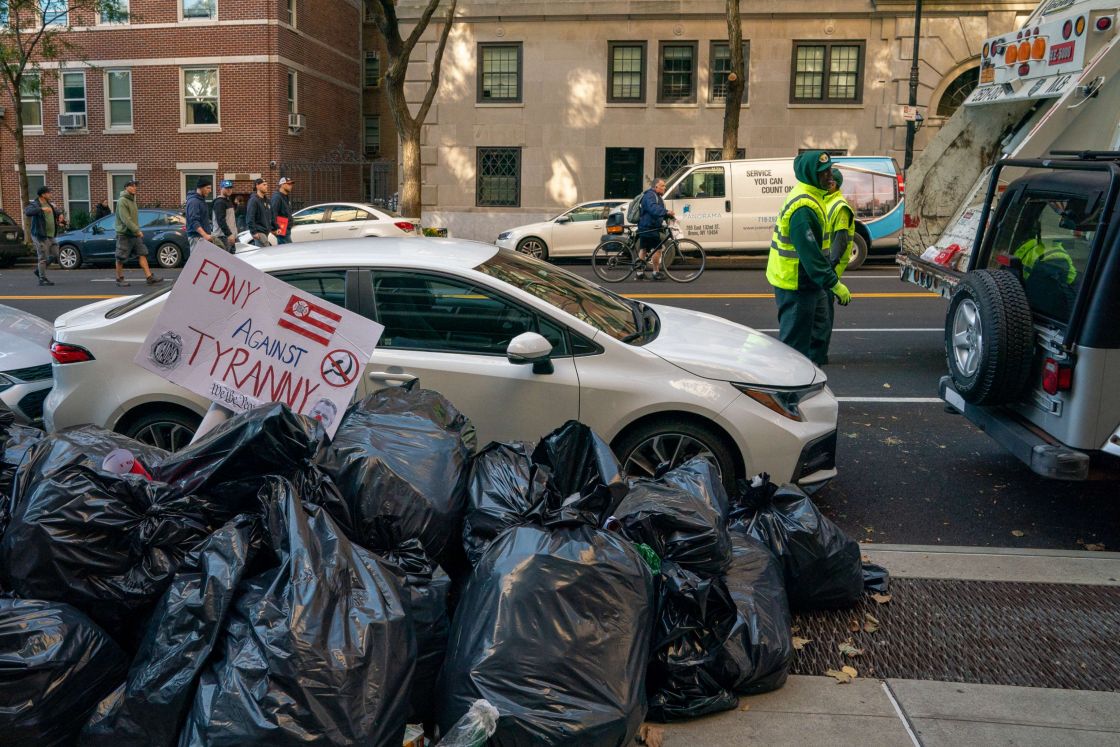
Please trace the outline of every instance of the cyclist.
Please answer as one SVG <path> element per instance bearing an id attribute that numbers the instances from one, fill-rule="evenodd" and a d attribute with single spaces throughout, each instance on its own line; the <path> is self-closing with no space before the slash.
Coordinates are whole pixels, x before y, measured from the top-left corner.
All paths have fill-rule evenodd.
<path id="1" fill-rule="evenodd" d="M 663 197 L 666 190 L 666 181 L 662 178 L 655 178 L 651 183 L 650 187 L 642 196 L 640 206 L 640 215 L 638 223 L 639 249 L 639 258 L 645 261 L 649 250 L 654 250 L 651 260 L 653 268 L 652 279 L 656 281 L 664 280 L 661 271 L 662 250 L 659 248 L 664 239 L 664 230 L 667 219 L 675 219 L 675 215 L 665 207 Z M 639 280 L 644 279 L 644 271 L 639 271 L 636 276 Z"/>

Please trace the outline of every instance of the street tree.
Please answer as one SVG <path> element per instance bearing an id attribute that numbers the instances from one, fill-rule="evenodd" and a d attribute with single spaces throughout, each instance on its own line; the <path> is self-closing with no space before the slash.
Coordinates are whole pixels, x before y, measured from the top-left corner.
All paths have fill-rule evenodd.
<path id="1" fill-rule="evenodd" d="M 727 78 L 722 143 L 722 159 L 733 159 L 737 156 L 740 118 L 743 98 L 746 86 L 743 50 L 743 41 L 740 8 L 740 0 L 727 0 L 726 8 L 730 64 L 730 71 Z"/>
<path id="2" fill-rule="evenodd" d="M 67 64 L 83 65 L 68 33 L 75 25 L 92 25 L 96 19 L 104 23 L 115 23 L 129 20 L 129 13 L 119 0 L 0 0 L 0 26 L 7 27 L 0 35 L 0 82 L 11 103 L 10 113 L 3 117 L 4 126 L 14 136 L 21 194 L 29 199 L 24 131 L 27 126 L 43 126 L 41 106 L 32 109 L 23 107 L 23 99 L 41 101 L 44 92 L 50 92 L 45 80 L 44 63 L 65 60 Z"/>
<path id="3" fill-rule="evenodd" d="M 411 55 L 417 43 L 426 30 L 442 0 L 429 0 L 406 38 L 402 37 L 395 0 L 367 0 L 375 24 L 384 39 L 388 54 L 387 66 L 384 76 L 389 105 L 402 147 L 403 186 L 398 211 L 407 216 L 421 217 L 422 204 L 421 131 L 438 89 L 443 56 L 457 6 L 457 0 L 452 0 L 447 4 L 426 92 L 414 115 L 405 97 L 405 79 Z"/>

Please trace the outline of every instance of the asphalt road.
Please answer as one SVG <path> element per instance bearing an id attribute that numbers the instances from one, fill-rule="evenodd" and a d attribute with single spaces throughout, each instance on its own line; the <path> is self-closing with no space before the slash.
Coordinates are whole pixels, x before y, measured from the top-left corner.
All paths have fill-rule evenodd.
<path id="1" fill-rule="evenodd" d="M 946 302 L 899 282 L 893 264 L 879 261 L 845 277 L 855 297 L 851 306 L 839 309 L 827 371 L 833 391 L 841 399 L 839 477 L 815 497 L 820 506 L 854 537 L 866 542 L 1079 549 L 1086 543 L 1120 551 L 1120 489 L 1116 485 L 1059 483 L 1038 478 L 962 417 L 948 413 L 937 399 L 937 380 L 946 371 L 941 338 Z M 776 326 L 776 310 L 759 262 L 742 262 L 715 266 L 693 284 L 627 282 L 617 289 L 651 302 L 702 310 L 771 332 Z M 41 289 L 26 266 L 0 272 L 0 303 L 22 308 L 48 319 L 95 299 L 125 292 L 114 285 L 112 269 L 51 273 L 57 286 Z M 139 270 L 129 270 L 133 293 L 146 291 Z M 590 267 L 576 263 L 568 268 L 591 278 Z M 176 274 L 161 272 L 170 281 Z"/>

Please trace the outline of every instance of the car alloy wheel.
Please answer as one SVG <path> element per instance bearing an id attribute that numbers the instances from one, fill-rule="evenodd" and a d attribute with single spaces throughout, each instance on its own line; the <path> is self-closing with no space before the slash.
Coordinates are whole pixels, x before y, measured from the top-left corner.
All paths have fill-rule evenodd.
<path id="1" fill-rule="evenodd" d="M 172 269 L 178 267 L 182 258 L 182 252 L 178 246 L 172 243 L 167 243 L 160 246 L 157 250 L 156 259 L 160 267 L 167 269 Z"/>
<path id="2" fill-rule="evenodd" d="M 174 452 L 188 445 L 194 436 L 194 431 L 180 423 L 167 421 L 155 421 L 146 425 L 136 432 L 133 438 L 141 443 L 168 451 Z"/>
<path id="3" fill-rule="evenodd" d="M 958 368 L 965 376 L 971 377 L 976 374 L 983 351 L 983 328 L 978 307 L 972 299 L 964 299 L 954 313 L 952 341 L 953 354 Z"/>
<path id="4" fill-rule="evenodd" d="M 79 268 L 81 264 L 81 258 L 79 250 L 74 245 L 66 245 L 59 248 L 58 261 L 61 268 L 65 270 L 74 270 Z"/>
<path id="5" fill-rule="evenodd" d="M 624 469 L 631 477 L 654 477 L 662 466 L 667 465 L 671 468 L 675 468 L 697 457 L 704 457 L 716 463 L 718 468 L 718 460 L 715 454 L 706 444 L 688 434 L 669 432 L 652 436 L 639 443 L 627 458 Z"/>
<path id="6" fill-rule="evenodd" d="M 547 248 L 541 239 L 534 237 L 530 237 L 521 241 L 517 246 L 517 250 L 522 253 L 537 259 L 547 260 L 548 256 Z"/>

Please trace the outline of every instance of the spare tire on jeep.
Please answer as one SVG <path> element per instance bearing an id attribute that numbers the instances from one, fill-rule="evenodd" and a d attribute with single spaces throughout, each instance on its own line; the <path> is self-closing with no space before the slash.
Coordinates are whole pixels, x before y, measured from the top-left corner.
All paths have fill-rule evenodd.
<path id="1" fill-rule="evenodd" d="M 979 270 L 965 274 L 950 303 L 945 326 L 945 347 L 948 366 L 955 389 L 966 401 L 979 405 L 1004 404 L 1021 398 L 1027 387 L 1033 356 L 1033 327 L 1030 307 L 1021 282 L 1013 273 L 1005 270 Z"/>

